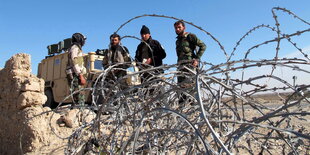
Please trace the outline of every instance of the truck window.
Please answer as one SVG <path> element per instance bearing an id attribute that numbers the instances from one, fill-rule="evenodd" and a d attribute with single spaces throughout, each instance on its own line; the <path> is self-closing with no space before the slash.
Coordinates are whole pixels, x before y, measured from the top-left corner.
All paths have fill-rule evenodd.
<path id="1" fill-rule="evenodd" d="M 95 60 L 94 65 L 94 69 L 103 70 L 103 67 L 102 60 Z"/>
<path id="2" fill-rule="evenodd" d="M 54 65 L 60 65 L 60 59 L 55 59 Z"/>

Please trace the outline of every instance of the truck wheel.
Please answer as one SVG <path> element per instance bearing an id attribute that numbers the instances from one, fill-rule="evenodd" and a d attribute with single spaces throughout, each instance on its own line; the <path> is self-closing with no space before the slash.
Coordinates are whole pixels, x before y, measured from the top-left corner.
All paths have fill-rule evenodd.
<path id="1" fill-rule="evenodd" d="M 45 107 L 49 107 L 53 109 L 57 107 L 57 105 L 54 100 L 52 90 L 50 89 L 46 89 L 45 92 L 44 92 L 47 97 L 47 100 L 43 106 Z"/>

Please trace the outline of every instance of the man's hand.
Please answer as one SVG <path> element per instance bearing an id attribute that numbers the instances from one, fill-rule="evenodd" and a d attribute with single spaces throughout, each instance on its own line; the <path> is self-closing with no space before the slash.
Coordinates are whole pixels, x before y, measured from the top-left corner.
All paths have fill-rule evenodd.
<path id="1" fill-rule="evenodd" d="M 150 65 L 152 63 L 152 59 L 150 58 L 149 57 L 145 63 Z"/>
<path id="2" fill-rule="evenodd" d="M 197 59 L 193 59 L 193 61 L 192 65 L 195 67 L 197 67 L 199 62 L 198 61 Z"/>
<path id="3" fill-rule="evenodd" d="M 79 74 L 79 84 L 81 85 L 85 85 L 86 84 L 86 80 L 83 75 L 84 74 Z"/>

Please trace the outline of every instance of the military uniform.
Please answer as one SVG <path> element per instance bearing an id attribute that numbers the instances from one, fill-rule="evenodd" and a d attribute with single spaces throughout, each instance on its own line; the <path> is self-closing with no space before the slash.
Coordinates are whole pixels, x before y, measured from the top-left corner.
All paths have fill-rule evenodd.
<path id="1" fill-rule="evenodd" d="M 185 65 L 189 67 L 194 69 L 191 64 L 187 63 L 182 63 L 182 61 L 196 59 L 200 59 L 206 49 L 206 45 L 199 39 L 198 39 L 196 35 L 191 33 L 187 33 L 183 36 L 177 36 L 176 45 L 176 51 L 178 58 L 178 63 L 181 63 L 181 66 L 177 69 L 180 71 L 187 72 L 187 70 L 183 68 L 183 65 Z M 183 76 L 178 76 L 178 83 L 179 83 L 183 82 L 186 78 Z M 197 53 L 195 53 L 195 50 L 198 45 L 199 49 Z"/>
<path id="2" fill-rule="evenodd" d="M 178 62 L 185 60 L 200 59 L 206 49 L 206 45 L 199 39 L 198 39 L 196 35 L 191 33 L 188 33 L 183 36 L 178 36 L 176 42 L 176 50 L 178 58 Z M 199 49 L 197 53 L 194 53 L 195 50 L 198 45 Z"/>
<path id="3" fill-rule="evenodd" d="M 81 47 L 77 46 L 79 45 L 73 44 L 75 45 L 72 45 L 70 49 L 67 51 L 69 52 L 68 65 L 69 68 L 67 69 L 71 69 L 72 72 L 78 75 L 84 72 L 85 72 L 84 61 L 83 62 L 83 57 L 82 57 L 83 55 Z"/>
<path id="4" fill-rule="evenodd" d="M 84 36 L 80 36 L 80 35 L 75 34 L 72 36 L 76 38 L 73 39 L 75 39 L 75 43 L 74 41 L 71 46 L 68 50 L 68 62 L 66 71 L 67 73 L 68 84 L 70 85 L 70 92 L 72 93 L 81 89 L 82 87 L 80 84 L 80 77 L 79 79 L 80 74 L 84 74 L 86 73 L 86 69 L 84 66 L 84 61 L 82 55 L 83 57 L 82 44 L 83 46 L 85 40 Z M 85 96 L 82 92 L 78 92 L 73 95 L 73 100 L 74 104 L 78 103 L 79 105 L 83 105 L 85 101 Z M 78 41 L 76 41 L 76 40 L 80 40 Z"/>

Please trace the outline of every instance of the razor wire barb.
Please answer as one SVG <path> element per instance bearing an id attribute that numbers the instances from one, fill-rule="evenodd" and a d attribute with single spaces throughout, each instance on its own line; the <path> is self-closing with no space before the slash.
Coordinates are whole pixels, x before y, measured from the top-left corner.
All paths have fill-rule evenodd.
<path id="1" fill-rule="evenodd" d="M 280 23 L 276 18 L 276 11 L 281 10 L 293 16 L 309 26 L 309 23 L 285 8 L 275 7 L 272 12 L 276 22 L 276 27 L 263 24 L 253 28 L 240 38 L 229 56 L 220 42 L 208 32 L 190 22 L 182 20 L 188 24 L 192 25 L 210 36 L 220 47 L 228 61 L 218 64 L 214 64 L 206 62 L 200 62 L 200 67 L 195 69 L 191 66 L 183 63 L 153 67 L 137 62 L 136 65 L 141 71 L 132 72 L 122 77 L 115 77 L 116 72 L 125 69 L 119 66 L 133 67 L 133 63 L 120 63 L 109 66 L 98 75 L 91 88 L 87 88 L 79 91 L 88 91 L 92 97 L 92 102 L 87 105 L 74 107 L 81 110 L 89 109 L 94 111 L 97 115 L 90 121 L 83 121 L 70 137 L 65 137 L 68 141 L 65 154 L 76 154 L 80 151 L 97 154 L 123 154 L 127 153 L 136 154 L 232 154 L 248 154 L 267 153 L 274 154 L 281 150 L 285 150 L 284 154 L 306 154 L 310 147 L 310 126 L 308 121 L 310 117 L 310 104 L 309 100 L 310 94 L 310 84 L 295 85 L 281 77 L 271 74 L 261 74 L 245 77 L 243 73 L 248 73 L 250 69 L 267 68 L 274 70 L 276 66 L 293 70 L 308 76 L 310 72 L 300 66 L 309 67 L 309 57 L 290 38 L 294 36 L 299 36 L 310 31 L 310 29 L 301 30 L 291 34 L 282 34 L 279 27 Z M 239 60 L 231 60 L 237 48 L 248 35 L 261 28 L 267 28 L 277 33 L 276 38 L 258 44 L 248 49 L 243 59 Z M 248 56 L 252 50 L 276 41 L 275 57 L 271 59 L 257 60 L 250 60 Z M 278 58 L 282 39 L 286 39 L 304 55 L 305 59 L 289 58 Z M 118 27 L 117 32 L 128 23 L 136 19 L 148 16 L 166 18 L 177 20 L 182 19 L 161 15 L 146 15 L 136 16 Z M 140 77 L 141 83 L 131 84 L 125 80 Z M 265 78 L 277 83 L 277 86 L 261 83 Z M 185 81 L 181 83 L 176 82 L 178 77 L 187 77 Z M 230 75 L 233 73 L 242 73 L 241 77 Z M 124 38 L 140 39 L 134 36 L 125 36 Z M 54 111 L 62 110 L 66 108 L 58 106 Z"/>
<path id="2" fill-rule="evenodd" d="M 146 17 L 153 17 L 166 18 L 176 20 L 180 20 L 190 25 L 191 25 L 205 33 L 209 36 L 218 44 L 220 48 L 223 52 L 226 57 L 226 59 L 228 59 L 228 55 L 226 51 L 225 50 L 224 46 L 209 32 L 205 30 L 201 27 L 196 25 L 191 22 L 189 22 L 185 20 L 178 18 L 170 16 L 161 15 L 151 14 L 145 14 L 143 15 L 134 17 L 130 19 L 123 24 L 117 29 L 115 33 L 116 33 L 127 24 L 139 18 Z"/>

